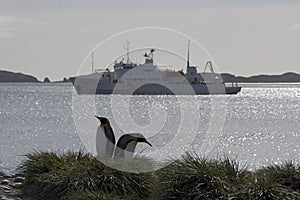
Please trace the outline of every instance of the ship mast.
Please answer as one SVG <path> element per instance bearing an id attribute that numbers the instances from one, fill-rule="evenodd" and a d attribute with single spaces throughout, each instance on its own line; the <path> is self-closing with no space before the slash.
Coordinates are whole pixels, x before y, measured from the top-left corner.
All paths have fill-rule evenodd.
<path id="1" fill-rule="evenodd" d="M 126 46 L 124 47 L 126 51 L 127 59 L 127 64 L 131 63 L 130 62 L 129 53 L 129 46 L 130 42 L 128 41 L 126 41 Z"/>
<path id="2" fill-rule="evenodd" d="M 188 46 L 187 59 L 187 67 L 191 66 L 189 64 L 189 60 L 190 46 L 190 40 L 188 40 Z"/>
<path id="3" fill-rule="evenodd" d="M 92 60 L 91 61 L 92 73 L 94 73 L 94 51 L 92 51 L 91 54 L 91 58 Z"/>

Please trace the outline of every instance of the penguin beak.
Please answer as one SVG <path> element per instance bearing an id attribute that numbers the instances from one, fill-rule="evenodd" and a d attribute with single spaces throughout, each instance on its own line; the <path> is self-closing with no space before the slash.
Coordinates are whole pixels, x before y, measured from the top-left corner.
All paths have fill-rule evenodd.
<path id="1" fill-rule="evenodd" d="M 106 122 L 106 118 L 100 117 L 95 115 L 94 117 L 95 117 L 102 123 L 100 124 L 105 124 Z"/>
<path id="2" fill-rule="evenodd" d="M 146 143 L 150 146 L 152 147 L 152 144 L 145 139 L 145 143 Z"/>

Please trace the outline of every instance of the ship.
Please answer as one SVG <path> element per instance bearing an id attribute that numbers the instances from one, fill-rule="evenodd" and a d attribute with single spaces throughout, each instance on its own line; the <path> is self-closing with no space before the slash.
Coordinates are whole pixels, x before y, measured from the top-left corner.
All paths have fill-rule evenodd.
<path id="1" fill-rule="evenodd" d="M 159 65 L 154 63 L 154 55 L 155 49 L 149 49 L 144 55 L 144 63 L 138 64 L 131 61 L 129 55 L 129 45 L 127 42 L 127 61 L 123 58 L 119 61 L 115 61 L 112 72 L 108 68 L 103 71 L 93 70 L 91 74 L 83 75 L 71 78 L 73 84 L 77 94 L 112 94 L 135 95 L 205 95 L 228 94 L 237 94 L 242 90 L 236 83 L 226 83 L 222 81 L 221 74 L 215 72 L 211 61 L 207 61 L 203 72 L 199 73 L 198 74 L 196 66 L 190 66 L 189 57 L 190 45 L 188 41 L 188 48 L 186 69 L 186 73 L 181 70 L 162 69 Z M 95 69 L 93 65 L 91 69 Z M 92 59 L 92 65 L 94 63 Z"/>

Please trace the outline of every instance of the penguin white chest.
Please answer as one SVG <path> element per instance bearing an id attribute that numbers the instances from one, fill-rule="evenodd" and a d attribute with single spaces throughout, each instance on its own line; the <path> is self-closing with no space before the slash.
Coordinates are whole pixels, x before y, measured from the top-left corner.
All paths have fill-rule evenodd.
<path id="1" fill-rule="evenodd" d="M 97 157 L 105 157 L 106 155 L 106 149 L 107 139 L 105 135 L 104 128 L 101 126 L 99 126 L 97 130 L 96 137 L 96 145 L 97 153 Z"/>

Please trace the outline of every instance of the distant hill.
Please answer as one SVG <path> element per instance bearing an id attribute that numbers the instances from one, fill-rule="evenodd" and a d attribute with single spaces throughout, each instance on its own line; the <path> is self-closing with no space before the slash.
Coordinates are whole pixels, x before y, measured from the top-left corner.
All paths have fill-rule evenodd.
<path id="1" fill-rule="evenodd" d="M 292 73 L 293 72 L 289 72 L 281 75 L 259 75 L 248 77 L 237 76 L 235 77 L 234 75 L 226 73 L 222 73 L 222 78 L 224 82 L 234 82 L 236 81 L 242 83 L 263 83 L 282 82 L 300 82 L 300 74 Z"/>
<path id="2" fill-rule="evenodd" d="M 240 83 L 270 83 L 275 82 L 273 83 L 280 82 L 300 82 L 300 74 L 290 72 L 279 75 L 259 75 L 247 77 L 237 76 L 235 77 L 234 75 L 227 73 L 222 73 L 222 78 L 224 82 L 234 82 L 236 81 Z M 20 73 L 16 73 L 2 70 L 0 70 L 0 82 L 40 82 L 38 79 L 33 76 Z M 61 81 L 55 81 L 59 83 L 64 82 L 71 82 L 70 79 L 65 78 Z M 44 82 L 50 82 L 49 78 L 45 78 Z"/>
<path id="3" fill-rule="evenodd" d="M 20 73 L 16 73 L 7 71 L 0 70 L 0 82 L 40 82 L 37 78 L 33 77 L 33 76 Z"/>

